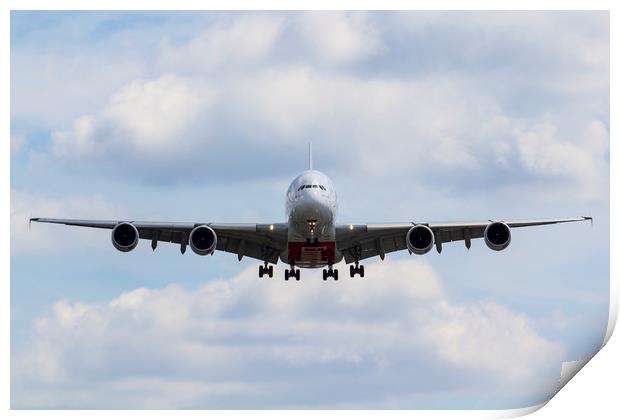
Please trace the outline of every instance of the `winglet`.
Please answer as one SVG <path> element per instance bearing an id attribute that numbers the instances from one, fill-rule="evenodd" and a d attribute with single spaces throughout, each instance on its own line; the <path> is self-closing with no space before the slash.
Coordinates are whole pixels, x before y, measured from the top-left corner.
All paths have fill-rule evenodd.
<path id="1" fill-rule="evenodd" d="M 308 143 L 308 169 L 311 170 L 313 169 L 312 152 L 312 144 L 310 143 Z"/>
<path id="2" fill-rule="evenodd" d="M 586 216 L 582 216 L 584 220 L 584 221 L 589 220 L 591 222 L 591 226 L 593 226 L 593 217 Z"/>

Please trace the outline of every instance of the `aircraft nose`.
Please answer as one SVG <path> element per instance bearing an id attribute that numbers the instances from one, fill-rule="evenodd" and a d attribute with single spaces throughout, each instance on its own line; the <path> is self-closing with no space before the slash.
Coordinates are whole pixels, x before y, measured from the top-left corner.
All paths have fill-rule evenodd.
<path id="1" fill-rule="evenodd" d="M 331 212 L 324 198 L 317 194 L 306 194 L 299 202 L 295 210 L 295 218 L 299 222 L 305 224 L 312 221 L 316 228 L 328 223 L 331 221 Z"/>

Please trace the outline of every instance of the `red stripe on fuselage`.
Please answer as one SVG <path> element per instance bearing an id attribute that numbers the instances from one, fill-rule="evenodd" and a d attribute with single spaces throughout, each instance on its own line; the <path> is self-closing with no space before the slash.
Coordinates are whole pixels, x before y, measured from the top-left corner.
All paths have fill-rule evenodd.
<path id="1" fill-rule="evenodd" d="M 311 266 L 316 265 L 318 266 L 333 263 L 335 260 L 335 241 L 330 241 L 328 242 L 288 242 L 288 256 L 289 262 L 299 265 L 307 265 Z"/>

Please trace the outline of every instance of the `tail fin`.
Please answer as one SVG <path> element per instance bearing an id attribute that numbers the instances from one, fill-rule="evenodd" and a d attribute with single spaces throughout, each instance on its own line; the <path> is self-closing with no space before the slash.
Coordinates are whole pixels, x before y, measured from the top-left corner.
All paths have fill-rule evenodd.
<path id="1" fill-rule="evenodd" d="M 308 143 L 308 164 L 309 168 L 307 169 L 311 170 L 313 169 L 312 150 L 312 144 L 310 143 Z"/>

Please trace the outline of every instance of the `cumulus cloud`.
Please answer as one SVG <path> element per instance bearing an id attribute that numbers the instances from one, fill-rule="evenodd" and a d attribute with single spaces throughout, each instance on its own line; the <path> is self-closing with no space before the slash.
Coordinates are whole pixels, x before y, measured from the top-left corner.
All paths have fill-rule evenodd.
<path id="1" fill-rule="evenodd" d="M 554 189 L 581 199 L 600 199 L 606 195 L 608 124 L 609 47 L 603 15 L 559 13 L 412 13 L 310 12 L 306 13 L 263 13 L 228 15 L 196 30 L 185 29 L 179 39 L 148 29 L 160 46 L 142 60 L 151 66 L 137 78 L 132 70 L 123 85 L 106 83 L 107 91 L 81 102 L 92 106 L 52 129 L 53 151 L 61 164 L 88 170 L 105 170 L 149 182 L 175 182 L 182 179 L 217 179 L 219 175 L 242 177 L 289 173 L 292 151 L 313 140 L 317 153 L 330 149 L 328 170 L 356 171 L 368 179 L 415 178 L 434 189 L 437 184 L 471 188 L 487 187 L 490 176 L 502 181 L 501 187 L 518 187 L 535 180 L 552 184 Z M 38 66 L 32 62 L 39 54 L 16 51 L 18 62 Z M 246 156 L 244 165 L 239 165 L 239 150 Z M 587 187 L 591 183 L 604 186 L 597 190 Z M 32 102 L 50 104 L 38 98 Z"/>
<path id="2" fill-rule="evenodd" d="M 535 174 L 557 177 L 568 177 L 573 179 L 585 196 L 597 197 L 607 194 L 608 180 L 608 173 L 607 166 L 603 164 L 608 147 L 609 133 L 600 121 L 593 120 L 586 123 L 575 133 L 566 133 L 553 124 L 545 122 L 526 127 L 515 127 L 515 136 L 520 158 L 527 170 Z"/>
<path id="3" fill-rule="evenodd" d="M 449 392 L 485 392 L 492 396 L 508 398 L 506 405 L 514 407 L 539 402 L 551 396 L 565 351 L 561 345 L 541 337 L 534 328 L 532 320 L 493 302 L 454 303 L 448 298 L 436 273 L 425 263 L 407 260 L 388 264 L 369 264 L 366 271 L 373 273 L 372 280 L 329 282 L 314 280 L 291 282 L 256 279 L 254 267 L 229 280 L 213 280 L 191 291 L 172 284 L 164 289 L 139 288 L 98 304 L 61 301 L 35 323 L 31 344 L 12 358 L 12 407 L 225 407 L 367 407 L 424 406 L 423 394 L 434 388 Z"/>
<path id="4" fill-rule="evenodd" d="M 229 22 L 216 24 L 185 42 L 175 43 L 168 39 L 164 39 L 161 48 L 159 60 L 165 67 L 174 68 L 211 70 L 224 67 L 229 70 L 235 66 L 252 64 L 266 57 L 270 52 L 281 34 L 284 22 L 284 17 L 265 14 L 252 14 L 250 15 L 243 15 Z"/>
<path id="5" fill-rule="evenodd" d="M 84 165 L 85 159 L 95 167 L 110 166 L 121 169 L 120 174 L 159 180 L 164 173 L 169 182 L 179 177 L 200 177 L 217 174 L 236 166 L 239 147 L 275 148 L 279 150 L 264 157 L 277 162 L 291 156 L 282 152 L 300 143 L 300 139 L 315 139 L 317 151 L 328 147 L 334 154 L 351 156 L 339 166 L 354 166 L 368 177 L 418 177 L 428 181 L 448 173 L 457 174 L 450 181 L 457 186 L 468 173 L 468 179 L 481 178 L 504 173 L 506 181 L 519 184 L 524 177 L 511 177 L 518 172 L 541 179 L 562 180 L 564 190 L 580 198 L 597 199 L 606 195 L 608 128 L 597 118 L 575 120 L 567 128 L 559 116 L 526 118 L 513 116 L 494 98 L 475 90 L 470 83 L 461 79 L 408 80 L 333 74 L 305 66 L 292 66 L 283 68 L 266 69 L 240 76 L 220 77 L 215 84 L 208 78 L 167 75 L 154 79 L 135 81 L 112 93 L 107 106 L 98 113 L 77 118 L 70 129 L 56 131 L 53 136 L 55 154 L 66 162 Z M 377 144 L 382 142 L 397 143 L 398 147 L 382 148 L 377 160 Z M 602 188 L 589 188 L 593 181 Z"/>
<path id="6" fill-rule="evenodd" d="M 126 85 L 111 95 L 107 105 L 98 115 L 85 115 L 76 119 L 70 129 L 53 132 L 54 153 L 59 157 L 81 158 L 86 157 L 107 156 L 127 153 L 133 156 L 142 155 L 146 158 L 170 156 L 171 152 L 178 152 L 191 145 L 178 140 L 187 134 L 198 116 L 205 113 L 213 97 L 213 93 L 206 85 L 199 83 L 190 83 L 173 75 L 164 75 L 152 80 L 136 80 Z"/>
<path id="7" fill-rule="evenodd" d="M 122 208 L 117 204 L 108 203 L 103 197 L 98 195 L 78 196 L 63 198 L 56 198 L 21 190 L 11 190 L 11 222 L 10 226 L 11 246 L 11 255 L 17 255 L 26 252 L 37 253 L 43 250 L 47 252 L 64 249 L 68 246 L 87 246 L 98 243 L 92 238 L 100 238 L 99 233 L 89 229 L 68 229 L 62 233 L 62 241 L 59 241 L 57 226 L 39 225 L 29 229 L 29 218 L 34 217 L 63 218 L 86 218 L 113 219 L 123 214 Z"/>
<path id="8" fill-rule="evenodd" d="M 331 64 L 347 63 L 368 58 L 381 49 L 381 39 L 378 29 L 369 21 L 367 12 L 321 12 L 313 11 L 303 13 L 299 19 L 299 28 L 302 38 L 312 54 L 321 61 Z"/>

